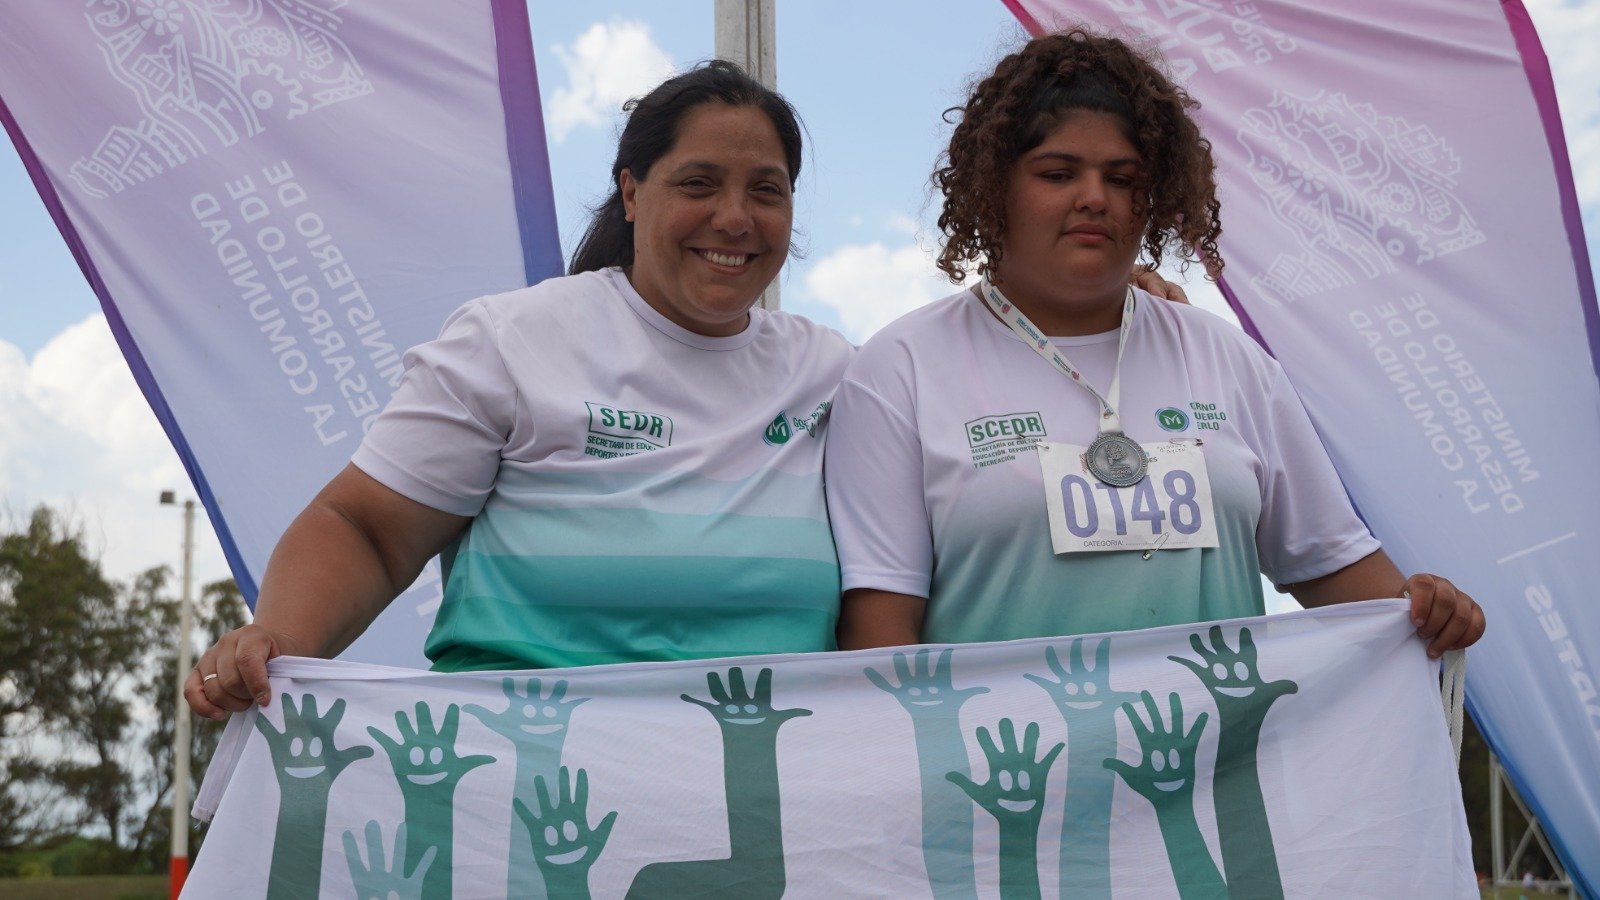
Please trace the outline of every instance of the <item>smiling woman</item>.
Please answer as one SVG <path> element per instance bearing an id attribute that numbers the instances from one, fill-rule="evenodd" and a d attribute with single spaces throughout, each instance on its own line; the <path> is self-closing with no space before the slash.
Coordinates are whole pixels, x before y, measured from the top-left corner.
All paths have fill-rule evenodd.
<path id="1" fill-rule="evenodd" d="M 752 308 L 787 257 L 801 148 L 799 124 L 787 102 L 726 62 L 712 62 L 670 79 L 633 103 L 617 148 L 611 193 L 595 212 L 566 277 L 469 303 L 452 316 L 439 338 L 408 353 L 406 379 L 347 467 L 290 526 L 268 565 L 254 623 L 225 637 L 204 655 L 185 692 L 197 711 L 210 716 L 268 701 L 264 661 L 276 654 L 332 656 L 352 640 L 436 552 L 445 551 L 445 597 L 425 649 L 438 670 L 529 668 L 829 649 L 834 643 L 839 574 L 821 486 L 822 423 L 852 349 L 837 333 L 795 316 Z"/>
<path id="2" fill-rule="evenodd" d="M 745 328 L 751 296 L 756 296 L 775 278 L 787 255 L 792 227 L 792 184 L 776 129 L 766 115 L 751 106 L 703 105 L 684 117 L 674 148 L 637 179 L 628 168 L 618 176 L 627 219 L 635 224 L 635 262 L 630 279 L 645 301 L 676 324 L 701 333 L 726 337 Z"/>

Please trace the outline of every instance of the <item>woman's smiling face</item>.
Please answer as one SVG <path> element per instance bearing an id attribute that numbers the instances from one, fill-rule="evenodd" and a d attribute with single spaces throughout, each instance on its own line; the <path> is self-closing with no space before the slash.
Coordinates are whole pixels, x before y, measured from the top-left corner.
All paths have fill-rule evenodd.
<path id="1" fill-rule="evenodd" d="M 627 220 L 634 222 L 634 262 L 628 277 L 643 299 L 673 322 L 700 335 L 729 336 L 744 330 L 749 310 L 777 275 L 787 257 L 792 227 L 792 183 L 784 151 L 772 121 L 757 107 L 707 103 L 684 115 L 673 147 L 652 164 L 642 180 L 625 168 L 618 177 Z"/>

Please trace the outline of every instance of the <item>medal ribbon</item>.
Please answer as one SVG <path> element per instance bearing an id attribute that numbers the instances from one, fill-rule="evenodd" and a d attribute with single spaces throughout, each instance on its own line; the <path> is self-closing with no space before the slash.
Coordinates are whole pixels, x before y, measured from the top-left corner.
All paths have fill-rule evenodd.
<path id="1" fill-rule="evenodd" d="M 1048 338 L 988 280 L 984 279 L 979 286 L 979 295 L 988 307 L 1011 331 L 1019 336 L 1043 358 L 1073 382 L 1089 392 L 1100 404 L 1102 411 L 1099 433 L 1121 432 L 1120 417 L 1116 407 L 1120 398 L 1120 363 L 1131 326 L 1135 298 L 1131 285 L 1126 295 L 1120 329 L 1117 355 L 1110 387 L 1105 397 L 1094 388 Z"/>

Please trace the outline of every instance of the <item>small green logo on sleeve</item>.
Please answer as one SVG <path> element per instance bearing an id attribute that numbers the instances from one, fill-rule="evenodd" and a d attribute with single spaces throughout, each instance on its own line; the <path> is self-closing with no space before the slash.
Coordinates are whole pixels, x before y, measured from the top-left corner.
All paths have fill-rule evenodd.
<path id="1" fill-rule="evenodd" d="M 586 401 L 589 423 L 585 454 L 602 458 L 611 458 L 652 451 L 670 446 L 673 434 L 673 423 L 670 417 L 653 413 L 624 409 Z"/>
<path id="2" fill-rule="evenodd" d="M 767 444 L 776 446 L 787 443 L 793 434 L 787 416 L 787 411 L 782 411 L 766 428 L 763 435 L 763 439 Z"/>

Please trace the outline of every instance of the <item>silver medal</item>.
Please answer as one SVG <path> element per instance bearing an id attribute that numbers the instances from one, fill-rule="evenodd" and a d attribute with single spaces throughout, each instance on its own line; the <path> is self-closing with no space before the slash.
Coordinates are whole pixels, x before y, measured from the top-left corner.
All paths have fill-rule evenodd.
<path id="1" fill-rule="evenodd" d="M 1099 433 L 1086 452 L 1086 466 L 1089 472 L 1101 482 L 1117 487 L 1129 487 L 1138 483 L 1145 477 L 1148 461 L 1145 452 L 1138 443 L 1121 432 L 1108 431 Z"/>

